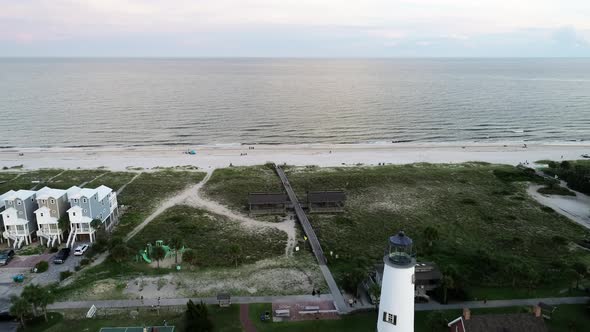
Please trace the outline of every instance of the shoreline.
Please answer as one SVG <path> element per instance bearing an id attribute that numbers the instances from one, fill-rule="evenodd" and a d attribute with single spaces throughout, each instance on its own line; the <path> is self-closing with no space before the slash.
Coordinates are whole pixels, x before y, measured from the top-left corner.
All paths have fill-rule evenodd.
<path id="1" fill-rule="evenodd" d="M 405 164 L 421 162 L 436 163 L 458 163 L 470 161 L 477 161 L 515 165 L 521 163 L 545 159 L 559 160 L 564 159 L 581 159 L 582 154 L 590 153 L 590 142 L 527 143 L 527 148 L 520 142 L 474 143 L 445 142 L 441 143 L 380 143 L 358 144 L 303 144 L 281 145 L 213 145 L 165 147 L 161 146 L 139 147 L 56 148 L 30 148 L 0 149 L 0 167 L 10 167 L 22 165 L 24 169 L 56 168 L 73 169 L 93 169 L 101 167 L 112 170 L 125 170 L 130 167 L 148 169 L 156 167 L 195 166 L 205 170 L 231 166 L 247 166 L 263 164 L 267 162 L 284 163 L 299 166 L 313 165 L 326 167 L 337 166 L 392 164 Z M 196 150 L 196 155 L 185 154 L 189 150 Z"/>

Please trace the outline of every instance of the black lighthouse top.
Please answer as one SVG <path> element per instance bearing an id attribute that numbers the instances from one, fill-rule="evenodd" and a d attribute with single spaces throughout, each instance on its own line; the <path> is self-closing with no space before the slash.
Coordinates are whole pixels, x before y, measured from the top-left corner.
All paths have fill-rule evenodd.
<path id="1" fill-rule="evenodd" d="M 400 231 L 397 235 L 391 236 L 389 239 L 389 249 L 388 258 L 389 262 L 395 265 L 400 266 L 407 266 L 412 264 L 414 260 L 413 243 L 412 239 L 405 235 L 404 231 Z"/>

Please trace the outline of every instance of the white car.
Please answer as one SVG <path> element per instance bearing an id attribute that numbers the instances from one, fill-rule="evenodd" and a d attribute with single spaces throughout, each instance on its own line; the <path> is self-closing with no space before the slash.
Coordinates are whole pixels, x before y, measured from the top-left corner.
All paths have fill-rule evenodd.
<path id="1" fill-rule="evenodd" d="M 86 244 L 82 245 L 81 245 L 75 248 L 74 254 L 75 256 L 79 256 L 83 255 L 86 250 L 87 250 L 89 246 Z"/>

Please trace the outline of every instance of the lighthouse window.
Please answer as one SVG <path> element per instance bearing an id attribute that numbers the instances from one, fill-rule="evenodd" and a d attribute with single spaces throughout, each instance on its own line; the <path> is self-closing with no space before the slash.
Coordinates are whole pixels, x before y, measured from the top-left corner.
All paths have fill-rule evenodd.
<path id="1" fill-rule="evenodd" d="M 386 322 L 391 323 L 389 324 L 397 325 L 397 315 L 395 315 L 385 312 L 383 312 L 383 321 Z"/>

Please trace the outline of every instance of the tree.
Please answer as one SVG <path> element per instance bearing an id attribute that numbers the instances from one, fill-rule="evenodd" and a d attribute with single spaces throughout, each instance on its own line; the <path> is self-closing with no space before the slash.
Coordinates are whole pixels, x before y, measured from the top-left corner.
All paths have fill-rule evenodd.
<path id="1" fill-rule="evenodd" d="M 571 166 L 572 166 L 570 162 L 566 160 L 565 160 L 560 163 L 560 168 L 565 169 L 563 170 L 568 170 L 572 168 Z"/>
<path id="2" fill-rule="evenodd" d="M 429 226 L 424 229 L 423 234 L 425 240 L 428 241 L 429 248 L 433 246 L 433 242 L 439 239 L 439 234 L 437 229 L 433 227 Z"/>
<path id="3" fill-rule="evenodd" d="M 165 250 L 160 246 L 155 246 L 152 251 L 152 256 L 157 262 L 157 268 L 159 268 L 159 264 L 160 260 L 164 259 L 166 254 Z"/>
<path id="4" fill-rule="evenodd" d="M 36 284 L 29 284 L 23 288 L 23 292 L 21 293 L 21 297 L 28 303 L 32 310 L 33 316 L 37 317 L 37 309 L 41 302 L 42 294 L 41 296 L 42 291 L 42 287 Z"/>
<path id="5" fill-rule="evenodd" d="M 213 331 L 213 324 L 209 317 L 208 312 L 207 306 L 202 302 L 195 304 L 191 299 L 187 303 L 187 309 L 185 313 L 185 318 L 186 324 L 185 331 L 190 332 L 209 332 Z"/>
<path id="6" fill-rule="evenodd" d="M 177 255 L 178 257 L 178 252 L 183 245 L 183 241 L 182 238 L 176 236 L 175 238 L 174 236 L 170 242 L 170 245 L 174 248 L 175 260 L 175 264 L 178 264 Z"/>
<path id="7" fill-rule="evenodd" d="M 569 288 L 570 294 L 574 284 L 576 284 L 580 277 L 578 272 L 572 268 L 565 270 L 565 276 L 566 278 L 569 282 Z"/>
<path id="8" fill-rule="evenodd" d="M 235 263 L 236 268 L 238 267 L 239 261 L 241 257 L 241 248 L 240 246 L 236 244 L 232 244 L 229 248 L 229 252 L 232 259 Z"/>
<path id="9" fill-rule="evenodd" d="M 374 303 L 377 310 L 378 308 L 379 302 L 380 302 L 381 288 L 378 283 L 373 283 L 369 288 L 368 293 L 369 291 L 369 295 L 373 300 L 374 298 Z"/>
<path id="10" fill-rule="evenodd" d="M 445 326 L 446 328 L 446 322 L 447 324 L 444 314 L 440 311 L 432 311 L 427 315 L 426 320 L 426 324 L 428 327 L 430 331 L 434 332 L 441 331 Z"/>
<path id="11" fill-rule="evenodd" d="M 102 221 L 99 219 L 93 219 L 92 221 L 91 219 L 90 225 L 93 229 L 98 230 L 102 225 Z"/>
<path id="12" fill-rule="evenodd" d="M 46 322 L 48 321 L 47 310 L 47 306 L 55 302 L 54 290 L 52 287 L 48 286 L 46 287 L 41 287 L 39 297 L 38 295 L 39 300 L 38 304 L 42 311 Z"/>
<path id="13" fill-rule="evenodd" d="M 68 219 L 67 215 L 65 215 L 60 218 L 59 218 L 58 222 L 58 226 L 62 231 L 70 229 L 69 228 L 70 224 L 69 217 Z"/>
<path id="14" fill-rule="evenodd" d="M 122 244 L 118 244 L 111 248 L 110 253 L 111 258 L 115 261 L 115 262 L 120 263 L 126 260 L 129 254 L 129 249 L 125 244 L 121 243 Z"/>
<path id="15" fill-rule="evenodd" d="M 454 289 L 455 287 L 455 283 L 454 278 L 450 275 L 444 275 L 441 281 L 441 286 L 443 289 L 443 304 L 446 304 L 448 301 L 448 290 L 450 289 Z"/>
<path id="16" fill-rule="evenodd" d="M 184 263 L 185 262 L 192 264 L 195 264 L 196 262 L 196 254 L 194 250 L 190 249 L 189 250 L 185 250 L 182 255 L 182 259 Z"/>
<path id="17" fill-rule="evenodd" d="M 584 263 L 580 262 L 577 262 L 572 265 L 573 270 L 575 270 L 578 274 L 578 278 L 576 281 L 576 288 L 579 288 L 579 284 L 581 280 L 585 278 L 588 272 L 588 268 Z"/>
<path id="18" fill-rule="evenodd" d="M 10 314 L 14 316 L 19 318 L 21 326 L 24 328 L 25 326 L 25 318 L 30 312 L 31 306 L 23 297 L 13 296 L 11 298 L 11 306 L 9 310 Z"/>

